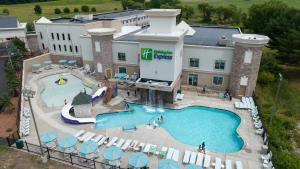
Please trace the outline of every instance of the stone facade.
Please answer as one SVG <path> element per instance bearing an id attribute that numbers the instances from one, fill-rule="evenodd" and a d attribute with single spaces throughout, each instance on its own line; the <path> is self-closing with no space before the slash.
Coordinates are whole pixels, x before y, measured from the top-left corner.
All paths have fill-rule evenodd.
<path id="1" fill-rule="evenodd" d="M 38 43 L 38 35 L 36 34 L 27 34 L 26 36 L 29 50 L 32 52 L 38 52 L 40 51 Z"/>
<path id="2" fill-rule="evenodd" d="M 240 90 L 241 84 L 240 86 L 241 77 L 245 76 L 246 77 L 248 78 L 248 83 L 246 87 L 244 95 L 247 96 L 252 96 L 256 86 L 256 83 L 260 65 L 261 57 L 262 53 L 261 46 L 249 45 L 244 44 L 236 43 L 234 51 L 234 57 L 232 65 L 231 75 L 230 82 L 230 87 L 231 91 L 233 91 L 234 96 L 239 96 L 243 95 Z M 251 63 L 244 63 L 245 51 L 249 50 L 253 52 Z"/>

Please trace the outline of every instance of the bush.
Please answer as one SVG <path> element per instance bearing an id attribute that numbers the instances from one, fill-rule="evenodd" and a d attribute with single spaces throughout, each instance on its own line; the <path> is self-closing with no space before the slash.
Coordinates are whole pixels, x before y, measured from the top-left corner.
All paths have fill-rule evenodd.
<path id="1" fill-rule="evenodd" d="M 89 12 L 90 11 L 89 6 L 84 5 L 81 7 L 81 11 L 84 12 Z"/>
<path id="2" fill-rule="evenodd" d="M 12 103 L 10 101 L 10 97 L 7 95 L 4 95 L 0 96 L 0 111 L 4 110 L 5 108 L 10 106 Z"/>
<path id="3" fill-rule="evenodd" d="M 258 78 L 258 82 L 263 85 L 267 85 L 270 84 L 275 81 L 275 77 L 274 74 L 271 73 L 267 71 L 261 71 L 260 73 L 259 71 Z"/>
<path id="4" fill-rule="evenodd" d="M 96 8 L 94 7 L 92 7 L 91 10 L 92 12 L 96 12 Z"/>
<path id="5" fill-rule="evenodd" d="M 70 13 L 70 9 L 67 7 L 66 6 L 63 10 L 63 12 L 67 14 Z"/>
<path id="6" fill-rule="evenodd" d="M 9 15 L 9 13 L 10 13 L 8 9 L 4 8 L 6 9 L 3 9 L 2 13 Z"/>
<path id="7" fill-rule="evenodd" d="M 42 14 L 42 9 L 40 5 L 35 5 L 34 10 L 36 15 L 37 14 Z"/>
<path id="8" fill-rule="evenodd" d="M 34 31 L 35 29 L 33 23 L 29 22 L 29 24 L 28 22 L 26 26 L 27 30 L 28 31 L 31 32 L 29 31 Z"/>
<path id="9" fill-rule="evenodd" d="M 78 8 L 74 8 L 73 12 L 76 13 L 80 12 L 79 11 L 79 9 Z"/>
<path id="10" fill-rule="evenodd" d="M 61 14 L 61 10 L 59 8 L 55 8 L 54 11 L 55 14 Z"/>

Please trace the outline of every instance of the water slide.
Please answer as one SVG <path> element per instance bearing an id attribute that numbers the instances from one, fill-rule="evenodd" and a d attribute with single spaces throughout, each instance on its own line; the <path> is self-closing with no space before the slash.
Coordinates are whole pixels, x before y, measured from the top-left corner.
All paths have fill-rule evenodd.
<path id="1" fill-rule="evenodd" d="M 64 121 L 64 122 L 72 124 L 83 124 L 96 123 L 96 119 L 94 118 L 77 118 L 73 116 L 72 117 L 69 113 L 70 109 L 72 109 L 73 105 L 72 107 L 71 103 L 69 103 L 63 107 L 61 112 L 61 116 Z"/>
<path id="2" fill-rule="evenodd" d="M 93 102 L 98 99 L 101 99 L 101 96 L 102 98 L 107 90 L 107 87 L 105 87 L 107 86 L 103 87 L 99 89 L 93 94 L 92 99 Z"/>

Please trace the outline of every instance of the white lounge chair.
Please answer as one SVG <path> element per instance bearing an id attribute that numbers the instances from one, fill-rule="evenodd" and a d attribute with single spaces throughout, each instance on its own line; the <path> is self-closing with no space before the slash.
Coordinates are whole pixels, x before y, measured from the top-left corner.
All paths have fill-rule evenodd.
<path id="1" fill-rule="evenodd" d="M 214 163 L 212 163 L 212 166 L 215 166 L 215 169 L 220 169 L 224 167 L 222 164 L 222 160 L 219 158 L 217 156 Z"/>
<path id="2" fill-rule="evenodd" d="M 231 160 L 227 159 L 225 162 L 225 169 L 232 169 L 232 164 Z"/>
<path id="3" fill-rule="evenodd" d="M 197 153 L 193 152 L 191 152 L 191 154 L 189 162 L 191 164 L 195 164 L 197 156 Z"/>
<path id="4" fill-rule="evenodd" d="M 169 148 L 168 153 L 167 151 L 166 159 L 171 159 L 173 155 L 174 149 L 175 148 Z"/>
<path id="5" fill-rule="evenodd" d="M 164 146 L 163 146 L 160 151 L 159 154 L 160 157 L 162 158 L 166 157 L 168 150 L 168 148 Z"/>
<path id="6" fill-rule="evenodd" d="M 186 150 L 184 155 L 183 162 L 184 164 L 188 164 L 189 162 L 190 157 L 191 153 L 190 151 Z"/>
<path id="7" fill-rule="evenodd" d="M 89 136 L 90 134 L 90 132 L 87 132 L 82 135 L 78 137 L 78 140 L 81 142 L 83 142 L 85 138 Z"/>
<path id="8" fill-rule="evenodd" d="M 203 153 L 199 153 L 197 154 L 197 158 L 196 165 L 197 165 L 202 167 L 203 163 L 204 154 Z"/>
<path id="9" fill-rule="evenodd" d="M 117 141 L 118 137 L 114 137 L 109 141 L 109 143 L 105 145 L 108 147 L 110 147 Z"/>
<path id="10" fill-rule="evenodd" d="M 130 144 L 129 148 L 133 149 L 137 147 L 138 143 L 138 140 L 132 140 L 134 141 Z"/>
<path id="11" fill-rule="evenodd" d="M 86 142 L 92 139 L 96 134 L 91 132 L 90 132 L 88 136 L 84 138 L 84 140 L 82 141 Z"/>
<path id="12" fill-rule="evenodd" d="M 148 143 L 145 147 L 143 152 L 146 153 L 148 153 L 150 149 L 151 145 L 151 144 Z"/>
<path id="13" fill-rule="evenodd" d="M 272 151 L 271 151 L 266 155 L 261 155 L 261 157 L 262 161 L 267 161 L 265 160 L 269 161 L 272 157 Z"/>
<path id="14" fill-rule="evenodd" d="M 206 168 L 210 167 L 210 164 L 211 156 L 210 156 L 206 154 L 205 154 L 203 167 L 207 167 Z"/>
<path id="15" fill-rule="evenodd" d="M 241 161 L 236 161 L 236 169 L 243 169 L 243 166 Z"/>
<path id="16" fill-rule="evenodd" d="M 172 160 L 176 161 L 177 162 L 178 162 L 179 156 L 179 150 L 175 149 L 172 156 Z"/>
<path id="17" fill-rule="evenodd" d="M 95 142 L 96 142 L 96 143 L 100 141 L 100 139 L 104 136 L 101 135 L 99 135 L 95 137 L 90 140 Z"/>
<path id="18" fill-rule="evenodd" d="M 145 145 L 145 143 L 141 142 L 138 146 L 133 149 L 136 151 L 142 151 Z"/>
<path id="19" fill-rule="evenodd" d="M 98 141 L 98 146 L 100 146 L 104 144 L 104 142 L 109 138 L 105 136 L 104 137 L 103 136 L 99 142 Z"/>
<path id="20" fill-rule="evenodd" d="M 125 151 L 125 149 L 126 151 L 132 141 L 133 140 L 129 139 L 127 140 L 126 141 L 122 147 L 121 149 Z"/>
<path id="21" fill-rule="evenodd" d="M 116 146 L 117 147 L 119 147 L 120 148 L 123 144 L 125 141 L 125 139 L 121 138 L 118 142 Z"/>
<path id="22" fill-rule="evenodd" d="M 256 132 L 256 134 L 261 135 L 263 134 L 264 130 L 262 129 L 257 129 Z"/>
<path id="23" fill-rule="evenodd" d="M 263 163 L 263 168 L 266 169 L 271 169 L 273 167 L 273 163 L 271 161 L 269 162 L 266 164 L 267 163 Z"/>

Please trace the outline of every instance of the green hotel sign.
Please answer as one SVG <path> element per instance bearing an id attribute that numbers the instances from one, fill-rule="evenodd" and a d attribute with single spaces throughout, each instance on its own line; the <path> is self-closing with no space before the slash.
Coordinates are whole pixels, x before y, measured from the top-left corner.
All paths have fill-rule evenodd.
<path id="1" fill-rule="evenodd" d="M 155 50 L 157 49 L 153 50 L 152 48 L 141 48 L 141 59 L 144 60 L 152 60 L 153 58 L 155 59 L 159 59 L 159 60 L 161 59 L 172 60 L 173 56 L 173 52 L 168 50 Z"/>

